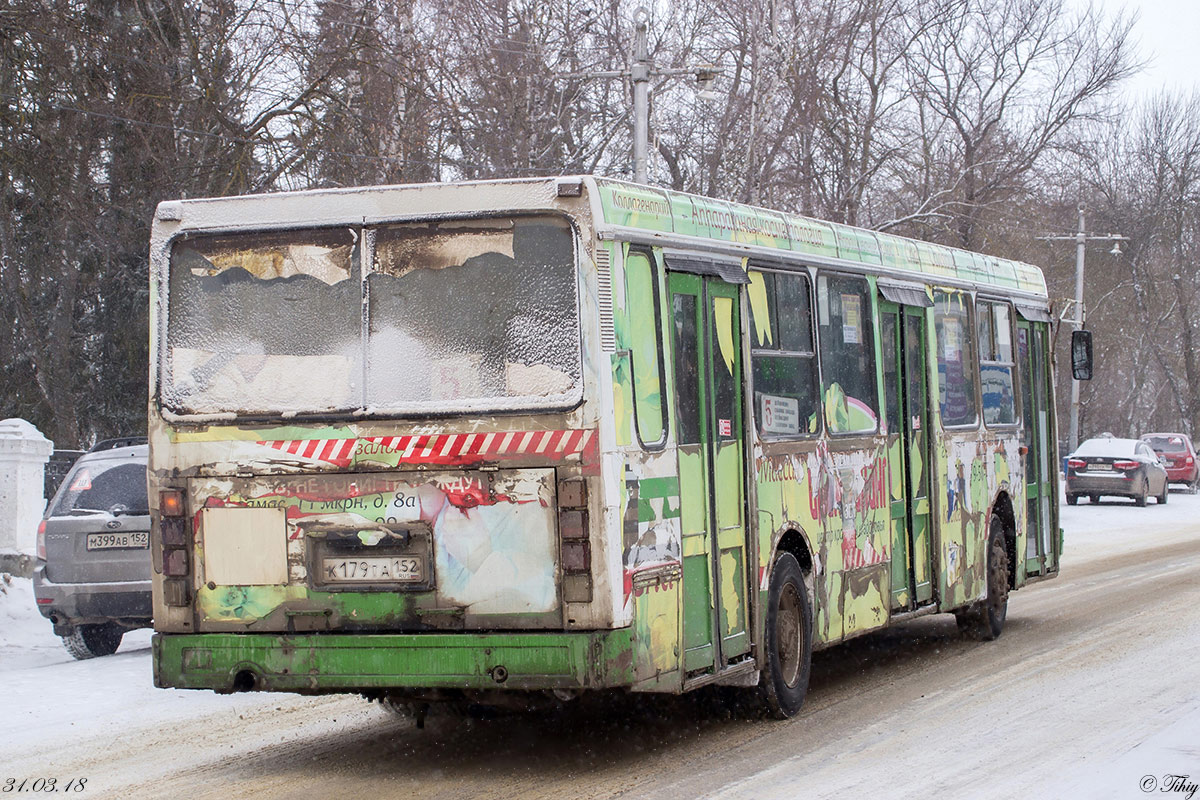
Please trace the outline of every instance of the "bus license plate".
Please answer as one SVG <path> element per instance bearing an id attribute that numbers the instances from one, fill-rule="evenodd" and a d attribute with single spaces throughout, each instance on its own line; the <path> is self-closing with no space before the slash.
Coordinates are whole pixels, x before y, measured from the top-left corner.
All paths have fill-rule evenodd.
<path id="1" fill-rule="evenodd" d="M 365 557 L 361 558 L 325 557 L 322 561 L 323 583 L 403 583 L 424 581 L 423 558 L 412 556 L 393 556 L 391 557 Z"/>
<path id="2" fill-rule="evenodd" d="M 90 551 L 94 550 L 117 549 L 144 549 L 148 547 L 148 532 L 140 531 L 132 532 L 98 533 L 88 534 L 86 538 L 86 549 Z"/>

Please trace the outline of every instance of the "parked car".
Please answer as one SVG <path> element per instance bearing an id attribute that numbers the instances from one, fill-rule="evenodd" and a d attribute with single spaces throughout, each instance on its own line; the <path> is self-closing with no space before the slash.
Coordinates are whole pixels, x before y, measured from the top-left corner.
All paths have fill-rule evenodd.
<path id="1" fill-rule="evenodd" d="M 1169 482 L 1186 484 L 1189 493 L 1196 494 L 1200 479 L 1200 466 L 1197 462 L 1197 454 L 1189 436 L 1181 433 L 1148 433 L 1141 437 L 1159 456 L 1165 463 Z"/>
<path id="2" fill-rule="evenodd" d="M 150 527 L 146 475 L 148 452 L 144 437 L 103 441 L 77 460 L 49 504 L 37 534 L 37 560 L 33 580 L 38 610 L 54 624 L 54 632 L 62 637 L 66 648 L 77 660 L 115 653 L 126 631 L 151 625 L 152 613 L 149 537 Z"/>
<path id="3" fill-rule="evenodd" d="M 1166 469 L 1149 445 L 1141 440 L 1110 437 L 1105 436 L 1084 441 L 1067 459 L 1066 496 L 1068 504 L 1075 505 L 1080 496 L 1087 496 L 1094 505 L 1101 496 L 1120 496 L 1133 498 L 1138 506 L 1144 506 L 1148 496 L 1156 496 L 1158 504 L 1166 504 L 1168 497 L 1168 482 Z"/>

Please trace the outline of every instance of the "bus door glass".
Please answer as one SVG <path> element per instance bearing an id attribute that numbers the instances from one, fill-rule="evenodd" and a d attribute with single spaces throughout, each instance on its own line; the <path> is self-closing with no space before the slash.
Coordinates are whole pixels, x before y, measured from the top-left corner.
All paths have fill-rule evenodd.
<path id="1" fill-rule="evenodd" d="M 672 319 L 677 435 L 681 504 L 684 605 L 683 619 L 685 671 L 690 672 L 717 670 L 749 650 L 744 497 L 744 457 L 739 303 L 738 288 L 717 279 L 675 272 L 669 274 Z"/>
<path id="2" fill-rule="evenodd" d="M 930 524 L 928 406 L 927 371 L 925 359 L 925 314 L 923 308 L 880 302 L 888 424 L 889 465 L 892 472 L 891 511 L 893 536 L 892 579 L 892 606 L 898 609 L 913 608 L 932 599 L 932 553 Z"/>
<path id="3" fill-rule="evenodd" d="M 1049 426 L 1049 401 L 1045 327 L 1020 320 L 1017 329 L 1023 413 L 1022 443 L 1027 449 L 1025 456 L 1027 537 L 1026 546 L 1026 575 L 1040 575 L 1057 567 L 1057 558 L 1051 536 L 1051 507 L 1054 493 L 1055 465 L 1050 465 Z"/>

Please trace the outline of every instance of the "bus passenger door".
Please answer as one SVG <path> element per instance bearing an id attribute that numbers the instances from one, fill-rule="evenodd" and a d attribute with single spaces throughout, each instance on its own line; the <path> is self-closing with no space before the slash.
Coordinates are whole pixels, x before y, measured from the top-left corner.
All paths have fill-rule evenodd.
<path id="1" fill-rule="evenodd" d="M 892 519 L 893 541 L 891 568 L 892 608 L 908 610 L 933 600 L 933 582 L 929 481 L 928 391 L 927 386 L 925 316 L 923 308 L 880 302 L 888 428 L 889 469 L 892 473 L 890 515 Z"/>
<path id="2" fill-rule="evenodd" d="M 1021 319 L 1017 323 L 1018 352 L 1023 416 L 1022 443 L 1027 449 L 1024 458 L 1026 490 L 1026 540 L 1025 570 L 1027 575 L 1043 575 L 1058 568 L 1052 528 L 1051 508 L 1056 488 L 1057 466 L 1050 463 L 1050 439 L 1046 328 Z"/>
<path id="3" fill-rule="evenodd" d="M 745 491 L 740 334 L 740 310 L 737 287 L 714 278 L 675 272 L 668 273 L 672 316 L 676 435 L 678 451 L 682 530 L 684 663 L 686 673 L 719 671 L 727 662 L 749 651 L 746 557 Z"/>

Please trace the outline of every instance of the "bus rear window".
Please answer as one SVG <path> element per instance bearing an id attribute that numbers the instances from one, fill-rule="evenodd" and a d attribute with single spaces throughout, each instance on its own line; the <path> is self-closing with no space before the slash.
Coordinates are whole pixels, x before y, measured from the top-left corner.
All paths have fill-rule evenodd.
<path id="1" fill-rule="evenodd" d="M 381 229 L 376 233 L 374 265 L 368 278 L 367 401 L 370 406 L 397 411 L 489 410 L 558 406 L 570 401 L 581 375 L 580 348 L 572 231 L 566 221 L 554 216 L 405 224 Z"/>
<path id="2" fill-rule="evenodd" d="M 161 394 L 165 406 L 178 413 L 250 415 L 352 413 L 420 413 L 562 407 L 577 398 L 581 372 L 572 229 L 557 216 L 411 223 L 364 230 L 346 229 L 243 234 L 182 240 L 173 247 Z"/>
<path id="3" fill-rule="evenodd" d="M 356 269 L 358 231 L 342 229 L 193 237 L 176 242 L 172 250 L 168 296 L 168 316 L 161 391 L 164 405 L 180 413 L 274 412 L 322 412 L 352 409 L 361 399 L 361 290 Z"/>

